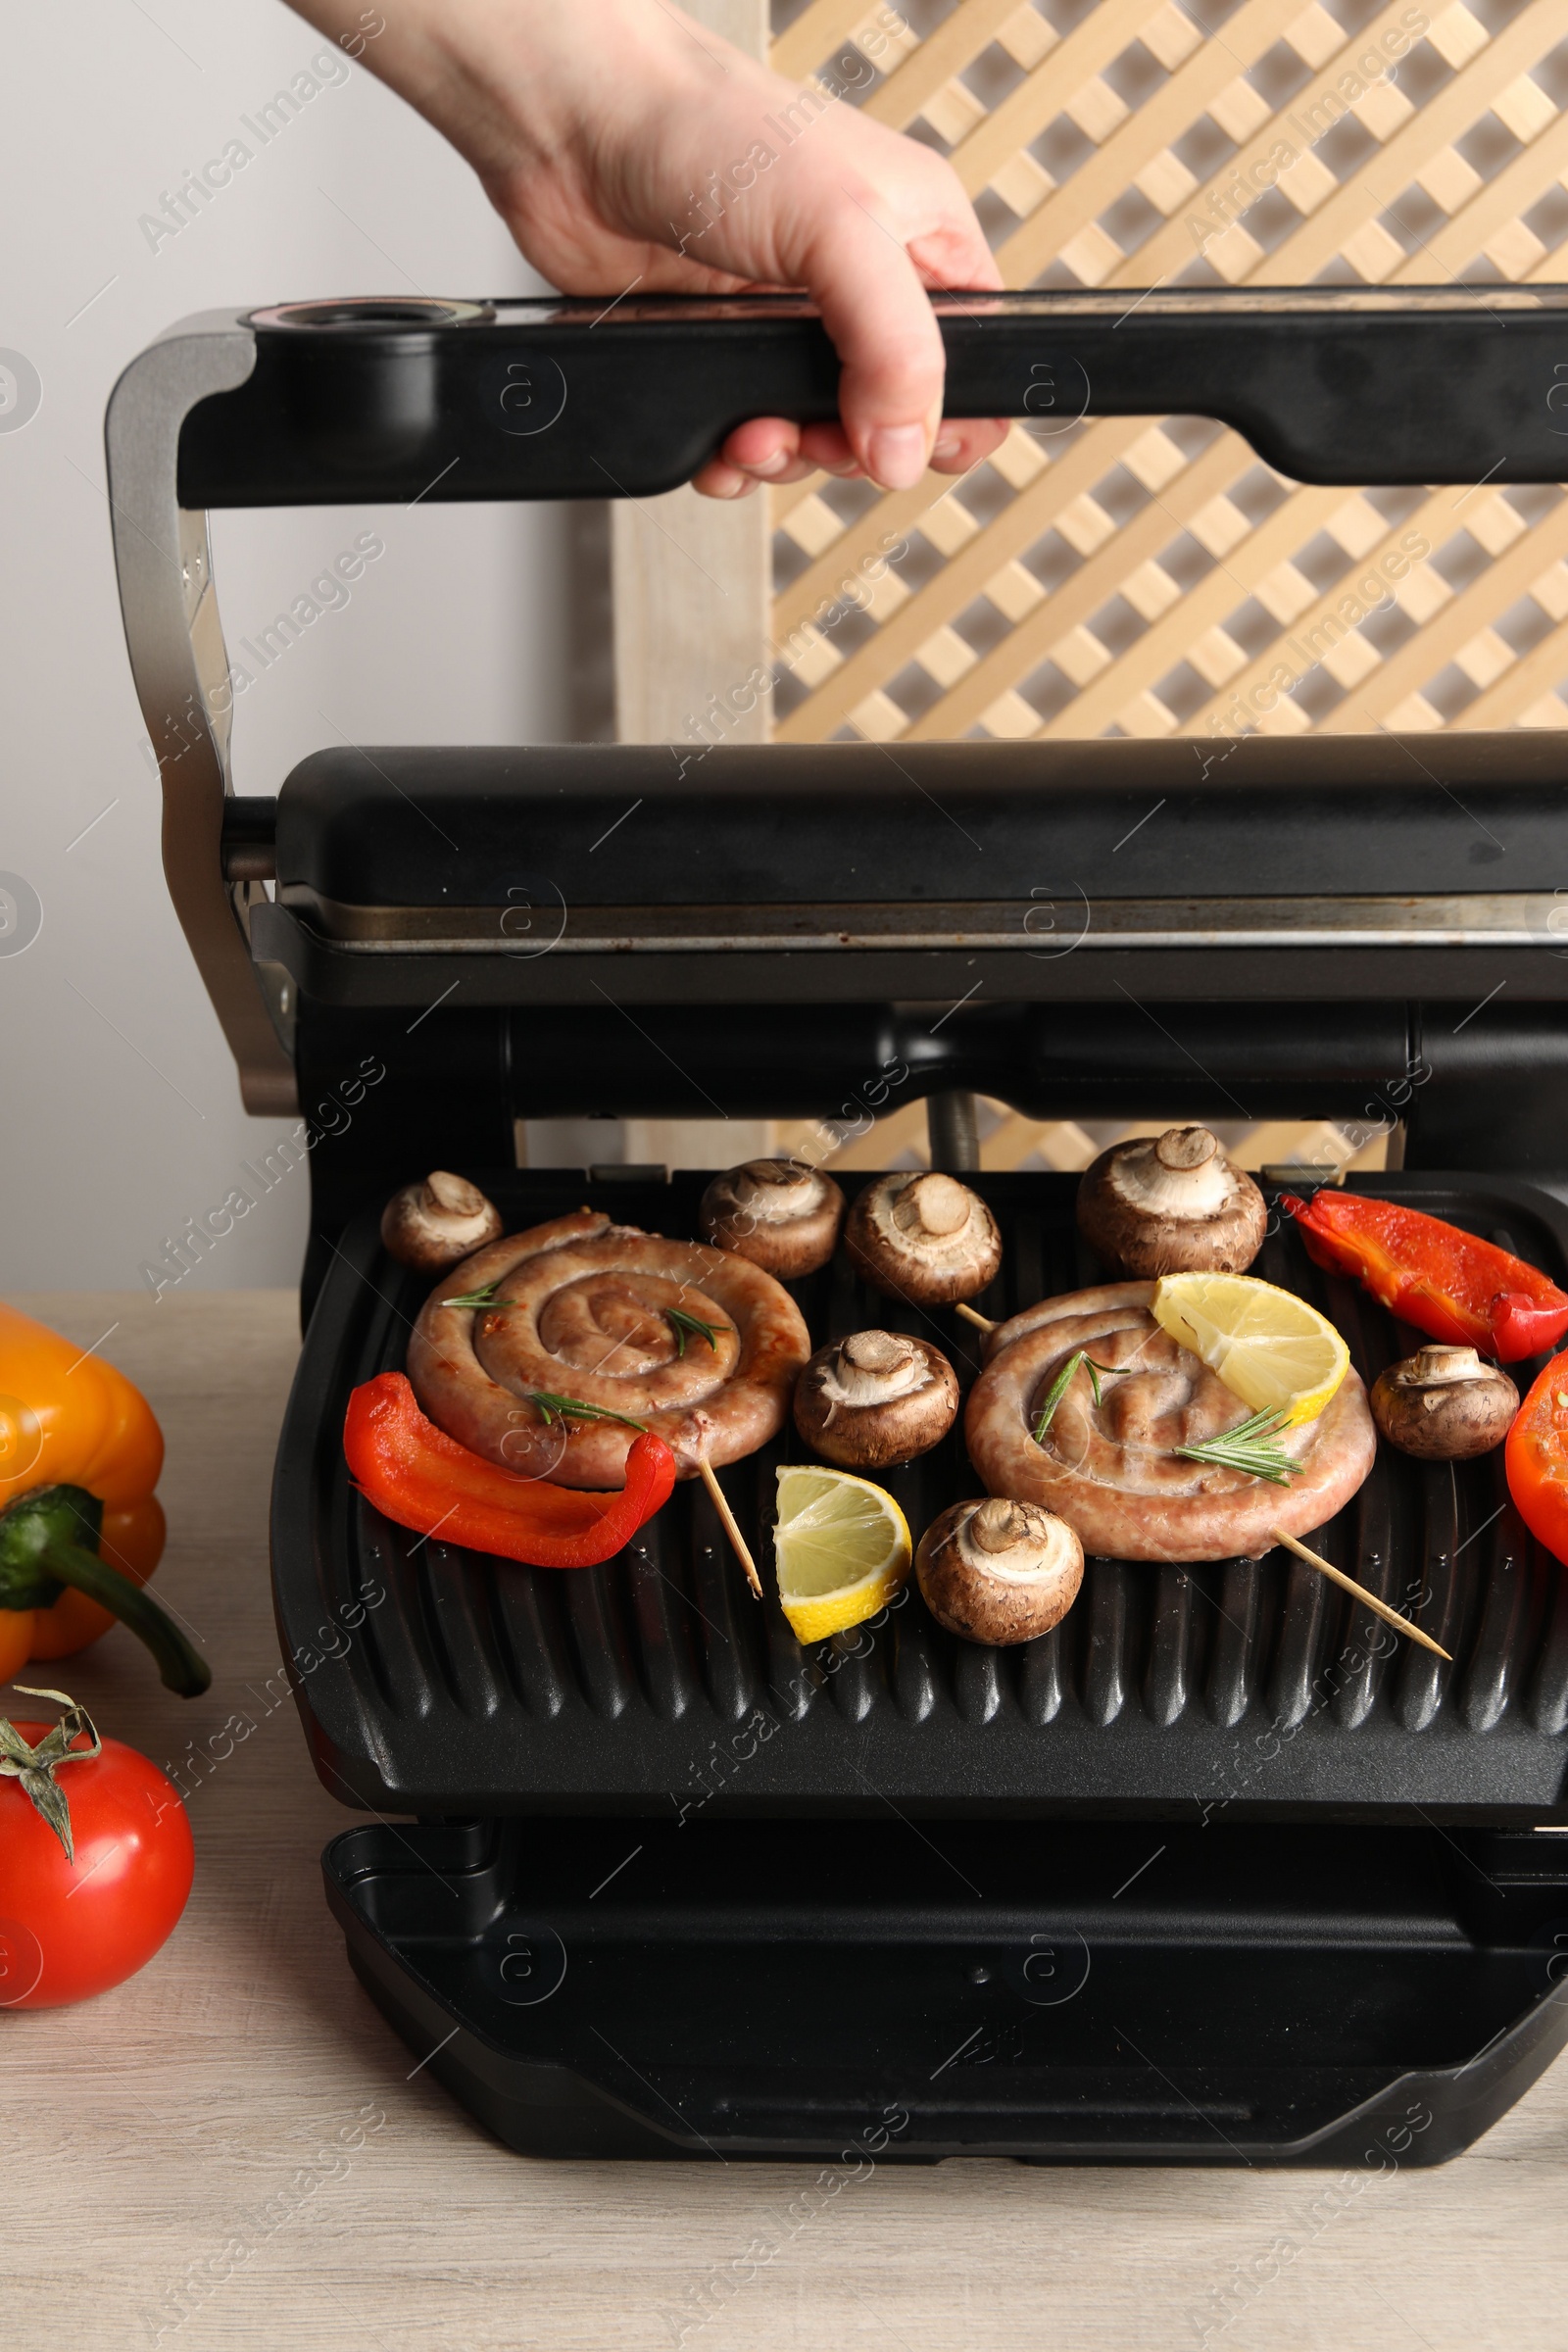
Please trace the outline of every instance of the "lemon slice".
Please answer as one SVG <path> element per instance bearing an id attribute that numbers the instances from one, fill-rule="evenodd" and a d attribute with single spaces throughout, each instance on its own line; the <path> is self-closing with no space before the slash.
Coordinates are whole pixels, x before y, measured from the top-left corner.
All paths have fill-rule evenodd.
<path id="1" fill-rule="evenodd" d="M 864 1621 L 882 1608 L 908 1577 L 913 1550 L 908 1525 L 893 1496 L 871 1482 L 841 1470 L 815 1465 L 784 1466 L 777 1471 L 778 1516 L 774 1536 L 780 1601 L 791 1628 L 801 1642 L 816 1642 Z"/>
<path id="2" fill-rule="evenodd" d="M 1155 1283 L 1151 1311 L 1163 1330 L 1200 1358 L 1230 1390 L 1255 1411 L 1282 1411 L 1286 1426 L 1306 1423 L 1322 1412 L 1340 1386 L 1350 1364 L 1348 1346 L 1336 1328 L 1316 1309 L 1295 1295 L 1246 1275 L 1198 1271 L 1165 1276 Z"/>

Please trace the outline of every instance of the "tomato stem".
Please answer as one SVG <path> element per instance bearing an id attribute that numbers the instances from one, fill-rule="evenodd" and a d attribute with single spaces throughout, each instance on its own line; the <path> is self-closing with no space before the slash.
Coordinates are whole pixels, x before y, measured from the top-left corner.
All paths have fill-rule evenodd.
<path id="1" fill-rule="evenodd" d="M 69 1861 L 74 1862 L 74 1841 L 68 1801 L 53 1776 L 61 1763 L 76 1760 L 89 1760 L 101 1753 L 102 1740 L 85 1708 L 60 1690 L 14 1685 L 23 1693 L 59 1700 L 69 1712 L 46 1732 L 35 1747 L 29 1744 L 13 1723 L 0 1717 L 0 1777 L 16 1778 L 34 1808 L 60 1839 Z M 74 1749 L 71 1741 L 83 1731 L 93 1742 L 87 1749 Z"/>

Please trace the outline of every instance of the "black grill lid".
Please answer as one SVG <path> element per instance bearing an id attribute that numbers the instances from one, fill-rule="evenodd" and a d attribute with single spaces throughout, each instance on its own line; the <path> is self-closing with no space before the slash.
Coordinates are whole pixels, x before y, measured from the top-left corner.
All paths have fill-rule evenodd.
<path id="1" fill-rule="evenodd" d="M 564 1575 L 492 1561 L 393 1528 L 350 1490 L 339 1438 L 349 1389 L 379 1371 L 398 1367 L 425 1286 L 385 1259 L 369 1211 L 345 1236 L 315 1310 L 279 1450 L 273 1508 L 274 1588 L 284 1651 L 300 1672 L 299 1699 L 322 1779 L 350 1803 L 434 1815 L 582 1811 L 632 1813 L 947 1813 L 1400 1818 L 1521 1824 L 1568 1819 L 1563 1781 L 1568 1711 L 1568 1591 L 1559 1565 L 1530 1541 L 1507 1499 L 1500 1455 L 1434 1468 L 1381 1451 L 1369 1483 L 1318 1541 L 1327 1557 L 1421 1620 L 1455 1656 L 1452 1668 L 1393 1635 L 1310 1569 L 1283 1556 L 1188 1568 L 1091 1560 L 1080 1599 L 1056 1633 L 1014 1651 L 984 1650 L 942 1633 L 913 1590 L 877 1630 L 802 1650 L 774 1602 L 752 1602 L 705 1494 L 686 1485 L 632 1547 L 605 1567 Z M 995 1315 L 1102 1277 L 1073 1231 L 1074 1177 L 978 1176 L 1004 1231 L 1004 1270 L 982 1304 Z M 1498 1180 L 1392 1173 L 1367 1186 L 1500 1240 L 1561 1280 L 1568 1276 L 1568 1211 L 1542 1192 Z M 543 1173 L 489 1185 L 513 1229 L 589 1202 L 657 1232 L 693 1233 L 703 1175 L 600 1188 Z M 1254 1271 L 1313 1298 L 1337 1322 L 1366 1380 L 1416 1343 L 1351 1283 L 1317 1271 L 1291 1227 L 1268 1241 Z M 889 1481 L 915 1531 L 976 1485 L 956 1439 Z M 796 1290 L 815 1343 L 890 1313 L 851 1279 L 842 1259 Z M 776 1446 L 724 1473 L 728 1496 L 769 1572 Z M 945 1315 L 924 1326 L 970 1379 L 978 1363 L 966 1327 Z"/>
<path id="2" fill-rule="evenodd" d="M 1544 733 L 1302 741 L 864 745 L 334 748 L 308 757 L 285 781 L 275 811 L 277 897 L 251 909 L 252 953 L 313 1003 L 349 1006 L 581 1006 L 618 1025 L 613 1006 L 1091 1002 L 1381 1002 L 1462 999 L 1453 1015 L 1506 988 L 1508 1009 L 1568 995 L 1557 874 L 1568 869 L 1568 808 L 1560 744 Z M 234 803 L 224 850 L 230 875 L 256 873 L 261 816 Z M 625 1076 L 602 1047 L 586 1067 L 614 1073 L 615 1109 L 631 1110 Z M 1258 1078 L 1275 1071 L 1279 1041 L 1248 1061 Z M 757 1074 L 781 1068 L 778 1043 L 751 1059 Z"/>
<path id="3" fill-rule="evenodd" d="M 1376 894 L 1540 893 L 1568 858 L 1562 745 L 1545 732 L 1460 734 L 1420 752 L 1389 735 L 1303 740 L 941 744 L 771 746 L 763 753 L 713 746 L 333 747 L 311 754 L 286 778 L 277 806 L 276 871 L 281 896 L 295 903 L 387 907 L 507 906 L 519 879 L 549 880 L 579 931 L 595 906 L 757 908 L 786 903 L 1031 902 L 1054 890 L 1063 901 Z M 1049 945 L 1038 919 L 1017 945 Z M 1126 840 L 1158 801 L 1160 822 Z"/>

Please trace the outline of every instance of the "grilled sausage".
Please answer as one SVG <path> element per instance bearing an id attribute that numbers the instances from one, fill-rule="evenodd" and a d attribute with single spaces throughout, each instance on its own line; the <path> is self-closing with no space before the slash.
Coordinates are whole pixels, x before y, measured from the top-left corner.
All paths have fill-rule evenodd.
<path id="1" fill-rule="evenodd" d="M 636 1422 L 658 1433 L 675 1452 L 681 1476 L 696 1476 L 701 1450 L 716 1467 L 745 1456 L 774 1437 L 785 1424 L 795 1380 L 811 1352 L 806 1326 L 789 1294 L 770 1275 L 736 1253 L 648 1234 L 585 1209 L 486 1245 L 443 1277 L 420 1312 L 408 1349 L 407 1372 L 423 1411 L 460 1444 L 526 1477 L 591 1490 L 620 1487 Z M 626 1420 L 566 1416 L 548 1401 L 557 1396 Z M 491 1293 L 479 1307 L 444 1302 Z"/>
<path id="2" fill-rule="evenodd" d="M 972 1390 L 964 1421 L 970 1458 L 990 1493 L 1042 1505 L 1069 1522 L 1090 1553 L 1131 1559 L 1186 1562 L 1263 1553 L 1273 1546 L 1272 1529 L 1302 1537 L 1328 1521 L 1357 1491 L 1371 1468 L 1377 1443 L 1363 1384 L 1352 1368 L 1317 1420 L 1281 1432 L 1276 1441 L 1298 1467 L 1286 1488 L 1238 1471 L 1182 1459 L 1172 1448 L 1211 1440 L 1246 1419 L 1249 1409 L 1200 1359 L 1167 1335 L 1148 1311 L 1153 1284 L 1126 1281 L 1050 1299 L 1004 1324 L 988 1337 L 986 1368 Z M 1061 1397 L 1039 1445 L 1032 1436 L 1050 1388 L 1069 1356 L 1080 1348 L 1113 1373 L 1101 1376 L 1102 1403 L 1096 1407 L 1089 1376 L 1081 1368 Z"/>

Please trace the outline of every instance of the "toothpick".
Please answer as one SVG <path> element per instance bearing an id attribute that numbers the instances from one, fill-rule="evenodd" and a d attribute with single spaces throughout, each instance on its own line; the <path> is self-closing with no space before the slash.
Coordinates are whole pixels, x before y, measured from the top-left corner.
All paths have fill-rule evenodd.
<path id="1" fill-rule="evenodd" d="M 705 1448 L 697 1457 L 700 1474 L 717 1512 L 729 1541 L 745 1572 L 754 1595 L 760 1600 L 763 1596 L 763 1589 L 753 1556 L 714 1473 Z"/>
<path id="2" fill-rule="evenodd" d="M 1000 1327 L 998 1321 L 985 1316 L 965 1303 L 958 1302 L 954 1310 L 956 1314 L 981 1331 L 988 1334 Z"/>
<path id="3" fill-rule="evenodd" d="M 1273 1540 L 1321 1572 L 1339 1586 L 1358 1598 L 1380 1618 L 1446 1662 L 1452 1662 L 1451 1655 L 1420 1627 L 1386 1604 L 1371 1592 L 1295 1538 L 1276 1528 L 1271 1531 Z"/>

